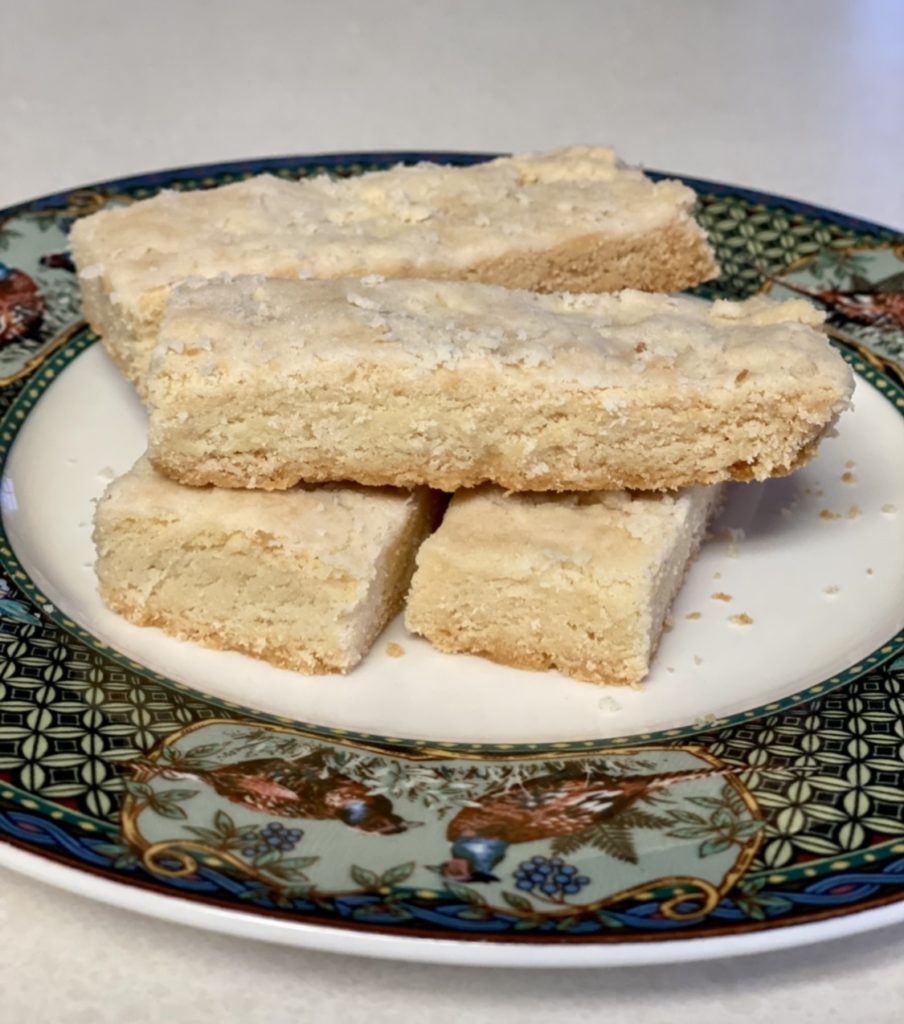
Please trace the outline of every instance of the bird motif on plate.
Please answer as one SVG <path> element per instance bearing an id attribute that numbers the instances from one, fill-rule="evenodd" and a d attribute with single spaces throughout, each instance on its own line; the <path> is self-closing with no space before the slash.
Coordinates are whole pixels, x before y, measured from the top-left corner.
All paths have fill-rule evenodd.
<path id="1" fill-rule="evenodd" d="M 8 266 L 0 261 L 0 346 L 33 335 L 40 325 L 44 311 L 44 303 L 39 286 L 32 277 L 22 271 Z"/>
<path id="2" fill-rule="evenodd" d="M 190 776 L 210 786 L 216 793 L 230 801 L 255 811 L 278 817 L 317 820 L 336 820 L 361 832 L 378 835 L 399 834 L 423 823 L 404 819 L 394 811 L 391 801 L 385 796 L 368 792 L 366 786 L 331 765 L 323 750 L 317 750 L 296 758 L 263 757 L 243 760 L 210 768 L 174 771 L 165 767 L 150 772 L 174 778 Z"/>
<path id="3" fill-rule="evenodd" d="M 451 857 L 433 869 L 446 878 L 458 882 L 491 882 L 500 880 L 492 871 L 505 857 L 511 846 L 583 833 L 604 822 L 614 821 L 627 810 L 656 791 L 692 779 L 700 779 L 704 773 L 696 770 L 635 776 L 616 776 L 588 771 L 581 766 L 530 779 L 516 786 L 496 788 L 456 814 L 447 827 L 446 837 L 451 845 Z"/>

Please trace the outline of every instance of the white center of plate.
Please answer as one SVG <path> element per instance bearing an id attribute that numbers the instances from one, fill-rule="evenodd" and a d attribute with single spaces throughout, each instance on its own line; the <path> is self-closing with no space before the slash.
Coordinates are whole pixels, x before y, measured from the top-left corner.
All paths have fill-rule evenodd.
<path id="1" fill-rule="evenodd" d="M 608 738 L 680 727 L 741 712 L 797 692 L 853 665 L 901 629 L 904 586 L 904 420 L 875 388 L 858 380 L 854 410 L 843 415 L 837 437 L 824 443 L 815 462 L 788 479 L 734 487 L 713 539 L 706 543 L 674 607 L 672 629 L 665 636 L 643 690 L 593 686 L 550 673 L 522 672 L 473 657 L 442 655 L 394 621 L 365 660 L 350 676 L 305 677 L 238 654 L 213 651 L 132 625 L 107 610 L 96 593 L 91 536 L 93 503 L 113 477 L 126 471 L 145 448 L 146 419 L 139 401 L 97 344 L 76 359 L 53 384 L 26 421 L 11 453 L 3 483 L 3 518 L 15 553 L 47 597 L 72 619 L 127 657 L 206 693 L 303 721 L 384 735 L 472 742 L 543 742 Z M 393 641 L 405 648 L 403 657 L 389 657 L 385 648 Z M 736 540 L 717 533 L 728 528 L 744 531 Z M 750 617 L 750 625 L 733 624 L 734 616 Z"/>

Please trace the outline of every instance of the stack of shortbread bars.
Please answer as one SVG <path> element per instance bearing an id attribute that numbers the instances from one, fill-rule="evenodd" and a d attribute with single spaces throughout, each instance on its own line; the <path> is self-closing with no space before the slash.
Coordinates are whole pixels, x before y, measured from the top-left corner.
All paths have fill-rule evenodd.
<path id="1" fill-rule="evenodd" d="M 445 652 L 468 652 L 520 667 L 550 668 L 596 683 L 635 684 L 645 677 L 669 608 L 720 500 L 721 482 L 786 474 L 807 460 L 850 398 L 852 375 L 818 329 L 823 317 L 804 301 L 713 302 L 669 295 L 719 274 L 704 233 L 693 219 L 694 193 L 677 181 L 654 182 L 601 148 L 579 147 L 458 167 L 422 164 L 338 179 L 323 175 L 295 181 L 264 175 L 205 191 L 169 192 L 80 219 L 71 233 L 87 317 L 148 408 L 148 454 L 104 493 L 96 513 L 97 573 L 104 602 L 129 619 L 205 645 L 238 650 L 302 672 L 349 671 L 406 601 L 406 626 Z"/>

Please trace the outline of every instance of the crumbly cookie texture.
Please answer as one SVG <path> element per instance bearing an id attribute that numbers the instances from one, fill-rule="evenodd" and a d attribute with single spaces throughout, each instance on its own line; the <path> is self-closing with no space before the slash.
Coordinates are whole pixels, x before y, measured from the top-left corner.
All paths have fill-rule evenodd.
<path id="1" fill-rule="evenodd" d="M 126 474 L 111 484 L 97 505 L 95 521 L 96 570 L 102 599 L 113 610 L 138 625 L 157 626 L 169 634 L 215 648 L 232 649 L 305 673 L 347 672 L 362 659 L 388 620 L 400 610 L 413 570 L 416 549 L 430 529 L 436 498 L 425 491 L 370 490 L 352 485 L 300 488 L 277 494 L 184 488 L 159 475 L 144 457 Z"/>
<path id="2" fill-rule="evenodd" d="M 677 181 L 652 182 L 638 169 L 625 167 L 609 148 L 581 146 L 550 153 L 516 156 L 465 167 L 418 164 L 339 180 L 323 175 L 296 182 L 265 175 L 212 190 L 164 193 L 147 200 L 102 211 L 75 223 L 71 238 L 86 316 L 124 372 L 143 390 L 143 380 L 169 288 L 186 277 L 249 274 L 292 278 L 362 276 L 376 272 L 386 276 L 473 280 L 539 291 L 609 291 L 630 287 L 651 291 L 681 290 L 719 274 L 703 230 L 693 221 L 694 192 Z"/>
<path id="3" fill-rule="evenodd" d="M 689 489 L 676 495 L 591 492 L 583 494 L 511 494 L 491 486 L 455 495 L 439 530 L 420 547 L 406 611 L 406 625 L 442 651 L 477 654 L 514 667 L 544 670 L 553 667 L 574 678 L 600 684 L 637 686 L 647 674 L 669 608 L 698 549 L 708 521 L 722 501 L 722 486 Z"/>
<path id="4" fill-rule="evenodd" d="M 315 281 L 239 278 L 184 284 L 173 291 L 148 381 L 151 459 L 160 470 L 185 484 L 277 489 L 305 481 L 353 480 L 367 485 L 428 486 L 450 491 L 490 481 L 514 491 L 661 490 L 788 473 L 806 460 L 850 398 L 852 373 L 817 328 L 823 316 L 801 299 L 778 303 L 762 297 L 735 304 L 627 291 L 611 295 L 540 294 L 471 283 L 376 279 Z"/>

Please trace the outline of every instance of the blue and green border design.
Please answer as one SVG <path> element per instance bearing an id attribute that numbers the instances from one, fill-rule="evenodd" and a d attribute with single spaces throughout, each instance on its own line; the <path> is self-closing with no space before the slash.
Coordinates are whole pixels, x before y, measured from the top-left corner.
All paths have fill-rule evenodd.
<path id="1" fill-rule="evenodd" d="M 729 934 L 810 921 L 878 906 L 904 898 L 904 636 L 899 634 L 847 671 L 780 701 L 704 725 L 597 742 L 514 745 L 438 743 L 354 733 L 296 722 L 216 699 L 155 673 L 108 648 L 51 606 L 28 577 L 0 531 L 0 838 L 23 849 L 110 879 L 204 903 L 303 921 L 413 935 L 543 942 L 610 942 Z M 746 875 L 706 918 L 679 920 L 658 913 L 669 892 L 649 892 L 609 908 L 604 920 L 581 920 L 561 930 L 562 921 L 539 921 L 533 929 L 501 910 L 475 917 L 452 891 L 398 893 L 406 919 L 368 911 L 367 893 L 283 907 L 247 897 L 252 882 L 201 864 L 190 877 L 166 878 L 150 873 L 122 842 L 117 822 L 127 773 L 170 735 L 204 719 L 291 725 L 303 734 L 403 758 L 582 756 L 642 743 L 673 747 L 691 737 L 741 776 L 767 818 L 764 841 Z M 904 237 L 882 226 L 780 197 L 684 178 L 700 197 L 698 217 L 707 226 L 725 274 L 697 291 L 711 297 L 741 298 L 760 290 L 767 276 L 829 249 L 904 246 Z M 55 217 L 65 226 L 77 214 L 115 196 L 142 198 L 162 188 L 206 188 L 265 171 L 292 178 L 318 173 L 345 175 L 423 160 L 465 165 L 489 158 L 489 154 L 437 153 L 362 153 L 278 158 L 185 168 L 111 181 L 38 199 L 0 212 L 0 227 L 14 218 Z M 5 462 L 17 431 L 47 386 L 97 338 L 83 325 L 73 325 L 35 372 L 0 389 L 0 468 Z M 862 345 L 841 349 L 857 373 L 876 386 L 904 416 L 904 392 L 892 369 Z M 787 773 L 763 772 L 765 764 L 792 769 Z M 14 244 L 4 259 L 14 263 Z"/>

